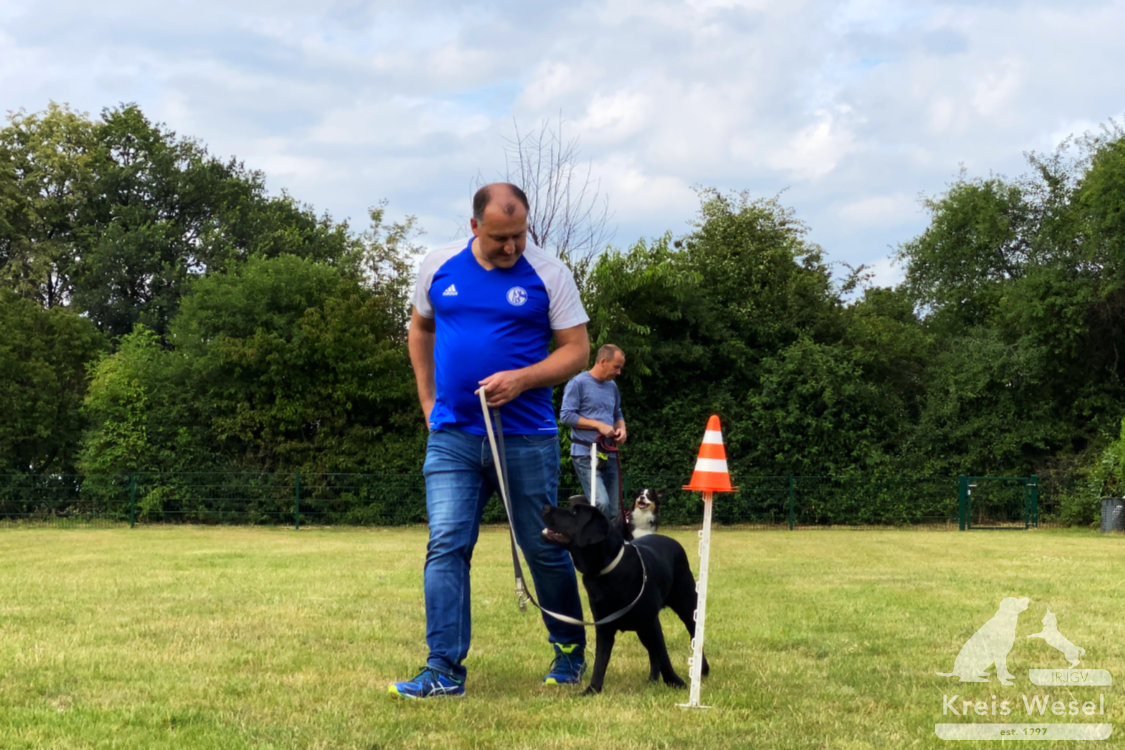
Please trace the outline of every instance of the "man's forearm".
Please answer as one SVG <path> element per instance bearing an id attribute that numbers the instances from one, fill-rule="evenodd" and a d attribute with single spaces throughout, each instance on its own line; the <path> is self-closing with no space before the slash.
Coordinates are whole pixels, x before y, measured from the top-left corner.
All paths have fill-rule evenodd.
<path id="1" fill-rule="evenodd" d="M 416 381 L 418 397 L 425 418 L 427 422 L 436 397 L 435 370 L 433 355 L 436 333 L 433 327 L 433 321 L 422 317 L 414 310 L 408 336 L 408 350 Z"/>
<path id="2" fill-rule="evenodd" d="M 566 381 L 584 368 L 589 358 L 589 344 L 585 324 L 556 332 L 557 347 L 544 360 L 520 369 L 497 372 L 482 380 L 479 385 L 485 389 L 489 406 L 495 408 L 511 401 L 527 390 L 557 385 Z"/>
<path id="3" fill-rule="evenodd" d="M 521 374 L 526 385 L 524 390 L 543 387 L 551 387 L 565 382 L 583 370 L 588 359 L 588 343 L 566 347 L 560 346 L 553 351 L 543 360 L 515 372 Z"/>

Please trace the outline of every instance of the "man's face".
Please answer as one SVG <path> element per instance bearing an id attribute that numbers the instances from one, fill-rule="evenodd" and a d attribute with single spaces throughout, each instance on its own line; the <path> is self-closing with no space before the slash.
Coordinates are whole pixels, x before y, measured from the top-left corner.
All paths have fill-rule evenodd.
<path id="1" fill-rule="evenodd" d="M 596 363 L 599 370 L 596 374 L 599 380 L 608 381 L 615 380 L 617 376 L 621 374 L 625 363 L 625 358 L 623 352 L 616 352 L 612 359 L 608 359 L 600 360 Z"/>
<path id="2" fill-rule="evenodd" d="M 500 196 L 486 206 L 482 219 L 478 222 L 474 217 L 470 222 L 475 239 L 474 244 L 474 254 L 486 269 L 497 268 L 508 269 L 515 265 L 525 249 L 527 238 L 527 210 L 514 197 Z M 511 213 L 504 209 L 514 206 Z"/>

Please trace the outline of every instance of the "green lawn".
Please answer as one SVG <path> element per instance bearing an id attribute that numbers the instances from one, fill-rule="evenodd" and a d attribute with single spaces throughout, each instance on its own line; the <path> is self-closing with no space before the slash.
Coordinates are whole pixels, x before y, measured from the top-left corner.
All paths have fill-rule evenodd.
<path id="1" fill-rule="evenodd" d="M 706 710 L 677 708 L 689 693 L 646 683 L 647 658 L 633 634 L 621 635 L 600 697 L 539 685 L 551 658 L 538 617 L 516 608 L 506 533 L 501 527 L 484 531 L 474 564 L 474 646 L 469 658 L 468 695 L 462 700 L 404 702 L 386 695 L 387 684 L 413 675 L 425 659 L 421 566 L 426 542 L 425 529 L 278 529 L 214 527 L 148 527 L 129 529 L 4 528 L 0 538 L 0 748 L 142 747 L 147 748 L 669 748 L 950 747 L 933 732 L 940 722 L 1109 723 L 1115 728 L 1110 747 L 1125 737 L 1125 599 L 1121 596 L 1125 538 L 1082 531 L 972 532 L 904 530 L 753 531 L 716 529 L 712 545 L 706 645 L 713 672 L 701 689 Z M 961 645 L 1012 595 L 1031 597 L 1008 662 L 1016 685 L 961 683 L 934 673 L 950 671 Z M 1057 614 L 1059 631 L 1086 650 L 1081 667 L 1107 669 L 1116 681 L 1111 687 L 1041 688 L 1028 683 L 1029 667 L 1065 668 L 1062 653 L 1033 638 L 1048 607 Z M 1021 701 L 1049 695 L 1051 701 L 1100 701 L 1097 715 L 1027 717 Z M 669 612 L 663 621 L 673 660 L 686 680 L 689 643 L 681 625 Z M 950 700 L 1012 707 L 1010 715 L 942 715 Z M 687 530 L 672 532 L 698 561 L 697 535 Z"/>

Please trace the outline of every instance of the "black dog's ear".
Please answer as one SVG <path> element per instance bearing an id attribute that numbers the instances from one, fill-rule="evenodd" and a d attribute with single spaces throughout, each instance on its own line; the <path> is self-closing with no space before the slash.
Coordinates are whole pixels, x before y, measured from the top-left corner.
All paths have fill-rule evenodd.
<path id="1" fill-rule="evenodd" d="M 602 543 L 608 537 L 609 523 L 604 514 L 594 506 L 587 503 L 575 505 L 573 509 L 578 520 L 578 527 L 575 537 L 575 542 L 580 546 Z"/>

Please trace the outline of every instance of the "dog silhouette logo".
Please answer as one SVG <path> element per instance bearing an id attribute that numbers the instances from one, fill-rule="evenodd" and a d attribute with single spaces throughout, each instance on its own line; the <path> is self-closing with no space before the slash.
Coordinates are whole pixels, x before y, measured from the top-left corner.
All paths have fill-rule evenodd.
<path id="1" fill-rule="evenodd" d="M 1085 649 L 1074 644 L 1059 632 L 1057 622 L 1057 616 L 1048 609 L 1042 621 L 1043 628 L 1041 632 L 1026 636 L 1030 638 L 1039 638 L 1060 652 L 1068 662 L 1071 668 L 1077 667 L 1080 661 L 1080 657 L 1085 654 Z"/>
<path id="2" fill-rule="evenodd" d="M 967 640 L 958 653 L 951 673 L 936 673 L 943 677 L 958 676 L 961 682 L 989 682 L 988 669 L 994 666 L 996 675 L 1002 685 L 1011 686 L 1013 676 L 1007 668 L 1007 658 L 1015 643 L 1016 629 L 1019 615 L 1029 607 L 1029 597 L 1008 597 L 1002 600 L 996 613 Z"/>

